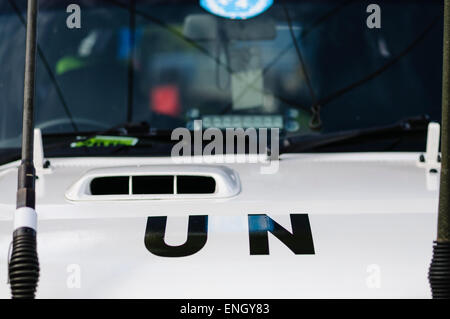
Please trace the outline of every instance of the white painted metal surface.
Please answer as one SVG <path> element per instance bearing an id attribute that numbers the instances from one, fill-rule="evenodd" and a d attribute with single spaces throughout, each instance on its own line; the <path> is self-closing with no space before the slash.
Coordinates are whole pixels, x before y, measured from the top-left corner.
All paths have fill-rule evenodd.
<path id="1" fill-rule="evenodd" d="M 105 167 L 171 165 L 171 158 L 81 158 L 51 159 L 52 171 L 37 179 L 38 249 L 41 266 L 41 274 L 37 298 L 252 298 L 379 298 L 430 297 L 427 275 L 433 241 L 436 233 L 438 190 L 427 187 L 427 169 L 418 163 L 419 153 L 356 153 L 352 154 L 287 154 L 281 156 L 278 174 L 260 175 L 260 164 L 226 164 L 238 174 L 242 188 L 239 194 L 230 198 L 121 201 L 69 201 L 65 195 L 70 186 L 91 170 Z M 315 248 L 315 255 L 296 255 L 278 239 L 269 234 L 270 255 L 250 256 L 247 215 L 265 213 L 289 231 L 290 225 L 289 214 L 308 214 Z M 187 257 L 159 257 L 149 252 L 144 245 L 147 216 L 168 216 L 165 243 L 176 246 L 186 242 L 188 215 L 208 215 L 208 240 L 199 252 Z M 0 168 L 0 297 L 9 299 L 10 291 L 7 282 L 7 257 L 13 226 L 18 161 Z"/>

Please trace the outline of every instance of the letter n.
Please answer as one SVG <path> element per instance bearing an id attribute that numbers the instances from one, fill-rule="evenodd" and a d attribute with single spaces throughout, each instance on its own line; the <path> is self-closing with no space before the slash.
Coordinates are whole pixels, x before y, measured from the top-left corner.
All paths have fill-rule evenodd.
<path id="1" fill-rule="evenodd" d="M 308 215 L 306 214 L 291 214 L 290 216 L 292 228 L 292 234 L 265 214 L 252 214 L 248 216 L 250 251 L 250 255 L 269 255 L 269 249 L 268 232 L 271 233 L 291 250 L 295 254 L 315 254 L 312 235 Z"/>
<path id="2" fill-rule="evenodd" d="M 208 216 L 204 215 L 199 216 L 189 216 L 188 229 L 188 234 L 186 242 L 182 245 L 178 246 L 170 246 L 166 244 L 164 240 L 167 221 L 167 216 L 155 217 L 148 217 L 145 235 L 145 246 L 152 254 L 163 257 L 185 257 L 196 253 L 206 244 L 207 238 L 207 228 Z"/>

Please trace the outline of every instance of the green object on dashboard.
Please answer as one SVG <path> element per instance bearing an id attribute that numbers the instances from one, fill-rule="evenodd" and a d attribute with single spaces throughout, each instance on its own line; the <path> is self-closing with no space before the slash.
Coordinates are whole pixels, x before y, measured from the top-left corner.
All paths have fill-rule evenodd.
<path id="1" fill-rule="evenodd" d="M 105 136 L 97 136 L 84 140 L 71 143 L 71 148 L 86 147 L 106 147 L 127 146 L 133 146 L 137 144 L 139 138 L 129 137 Z"/>
<path id="2" fill-rule="evenodd" d="M 73 70 L 78 69 L 86 65 L 86 62 L 81 59 L 76 57 L 69 56 L 61 59 L 57 62 L 56 67 L 56 74 L 61 75 L 69 71 Z"/>

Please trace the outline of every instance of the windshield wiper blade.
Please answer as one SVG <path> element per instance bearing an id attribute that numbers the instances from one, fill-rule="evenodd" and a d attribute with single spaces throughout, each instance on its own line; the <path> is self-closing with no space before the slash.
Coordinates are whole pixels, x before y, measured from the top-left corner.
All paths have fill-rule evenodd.
<path id="1" fill-rule="evenodd" d="M 430 121 L 428 114 L 415 117 L 407 118 L 393 124 L 389 125 L 344 131 L 326 134 L 313 134 L 293 136 L 285 138 L 282 142 L 281 148 L 281 152 L 301 152 L 313 150 L 318 148 L 346 142 L 351 142 L 360 138 L 375 137 L 381 135 L 410 132 L 425 131 Z"/>
<path id="2" fill-rule="evenodd" d="M 42 134 L 45 136 L 82 136 L 81 140 L 87 140 L 94 137 L 102 135 L 117 136 L 145 136 L 151 133 L 155 133 L 157 131 L 153 130 L 151 132 L 149 123 L 142 121 L 140 122 L 126 122 L 112 126 L 109 128 L 103 130 L 93 131 L 69 132 L 66 134 L 56 133 L 58 134 Z"/>
<path id="3" fill-rule="evenodd" d="M 112 127 L 102 131 L 96 132 L 94 136 L 97 135 L 115 134 L 122 135 L 145 134 L 149 133 L 150 131 L 150 126 L 147 122 L 143 121 L 139 122 L 128 122 L 122 123 L 118 125 L 112 126 Z"/>

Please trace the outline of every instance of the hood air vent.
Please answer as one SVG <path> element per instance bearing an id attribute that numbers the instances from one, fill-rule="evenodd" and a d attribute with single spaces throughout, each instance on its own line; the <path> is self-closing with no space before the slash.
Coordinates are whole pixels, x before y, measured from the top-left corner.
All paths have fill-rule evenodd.
<path id="1" fill-rule="evenodd" d="M 176 176 L 125 176 L 103 177 L 94 178 L 90 183 L 90 189 L 91 195 L 131 195 L 180 194 L 214 194 L 216 189 L 216 184 L 214 178 L 206 176 Z"/>
<path id="2" fill-rule="evenodd" d="M 234 196 L 238 194 L 241 188 L 238 176 L 233 170 L 222 166 L 187 166 L 177 165 L 171 166 L 127 167 L 105 168 L 90 170 L 65 192 L 68 200 L 109 200 L 154 199 L 222 198 Z"/>

